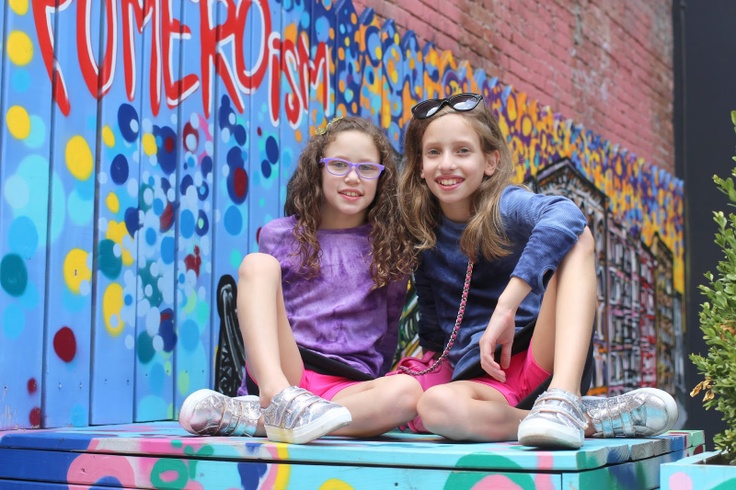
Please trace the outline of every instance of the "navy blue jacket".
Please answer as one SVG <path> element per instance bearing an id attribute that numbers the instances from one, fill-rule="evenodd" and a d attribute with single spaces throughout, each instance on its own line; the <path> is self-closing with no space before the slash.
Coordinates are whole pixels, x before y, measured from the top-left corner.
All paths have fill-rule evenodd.
<path id="1" fill-rule="evenodd" d="M 449 358 L 455 369 L 452 379 L 462 379 L 464 373 L 478 365 L 480 358 L 479 341 L 487 326 L 499 298 L 511 277 L 518 277 L 531 286 L 531 291 L 518 308 L 516 318 L 517 330 L 537 319 L 547 283 L 561 262 L 577 241 L 587 223 L 585 216 L 573 202 L 564 197 L 535 194 L 519 186 L 509 186 L 503 191 L 500 207 L 504 228 L 513 250 L 510 255 L 494 261 L 478 260 L 474 267 L 464 319 Z M 468 258 L 459 249 L 459 239 L 467 224 L 444 219 L 436 232 L 436 247 L 422 253 L 414 278 L 420 312 L 418 331 L 421 346 L 426 350 L 442 351 L 455 324 L 468 262 Z"/>

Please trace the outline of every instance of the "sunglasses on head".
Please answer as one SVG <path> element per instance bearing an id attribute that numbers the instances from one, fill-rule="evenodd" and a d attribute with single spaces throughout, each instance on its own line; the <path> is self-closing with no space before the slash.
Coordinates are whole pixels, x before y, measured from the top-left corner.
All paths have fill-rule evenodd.
<path id="1" fill-rule="evenodd" d="M 483 100 L 483 96 L 479 94 L 467 93 L 462 93 L 453 95 L 449 97 L 440 99 L 430 99 L 422 101 L 412 107 L 412 114 L 417 119 L 424 119 L 434 116 L 444 105 L 448 105 L 456 111 L 463 112 L 472 110 Z"/>

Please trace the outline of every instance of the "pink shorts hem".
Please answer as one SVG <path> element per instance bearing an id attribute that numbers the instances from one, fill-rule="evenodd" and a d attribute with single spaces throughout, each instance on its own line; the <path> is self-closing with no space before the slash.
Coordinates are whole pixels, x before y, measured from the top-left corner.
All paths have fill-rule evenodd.
<path id="1" fill-rule="evenodd" d="M 505 370 L 506 376 L 506 382 L 501 382 L 487 375 L 468 380 L 470 381 L 486 385 L 499 391 L 506 399 L 510 406 L 515 406 L 528 395 L 538 386 L 546 380 L 551 374 L 538 365 L 535 360 L 530 347 L 527 351 L 518 353 L 511 358 L 509 367 Z"/>
<path id="2" fill-rule="evenodd" d="M 321 374 L 304 368 L 299 387 L 307 390 L 316 395 L 331 401 L 333 397 L 343 390 L 360 382 L 343 377 L 330 375 Z"/>
<path id="3" fill-rule="evenodd" d="M 360 382 L 343 377 L 323 374 L 321 374 L 303 367 L 303 372 L 298 386 L 310 392 L 327 400 L 331 400 L 339 392 L 351 386 Z M 257 386 L 257 380 L 251 374 L 246 364 L 246 370 L 248 374 Z"/>

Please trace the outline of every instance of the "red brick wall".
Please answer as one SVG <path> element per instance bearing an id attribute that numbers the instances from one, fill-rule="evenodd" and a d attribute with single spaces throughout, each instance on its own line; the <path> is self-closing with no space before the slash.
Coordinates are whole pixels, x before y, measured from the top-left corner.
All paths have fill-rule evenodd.
<path id="1" fill-rule="evenodd" d="M 671 0 L 353 0 L 358 12 L 370 6 L 380 18 L 392 18 L 401 32 L 413 30 L 421 42 L 432 41 L 438 49 L 452 51 L 456 60 L 468 60 L 474 68 L 480 68 L 545 105 L 653 164 L 674 174 L 673 117 L 673 44 Z"/>

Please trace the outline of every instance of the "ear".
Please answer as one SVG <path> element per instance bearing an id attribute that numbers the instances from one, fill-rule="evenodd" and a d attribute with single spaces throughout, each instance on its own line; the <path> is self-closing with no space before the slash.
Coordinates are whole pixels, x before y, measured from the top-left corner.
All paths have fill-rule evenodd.
<path id="1" fill-rule="evenodd" d="M 486 156 L 486 164 L 484 172 L 486 176 L 492 176 L 496 169 L 498 165 L 500 158 L 500 154 L 498 150 L 494 150 L 491 154 Z"/>
<path id="2" fill-rule="evenodd" d="M 420 178 L 423 179 L 425 178 L 424 173 L 423 167 L 420 171 Z"/>

